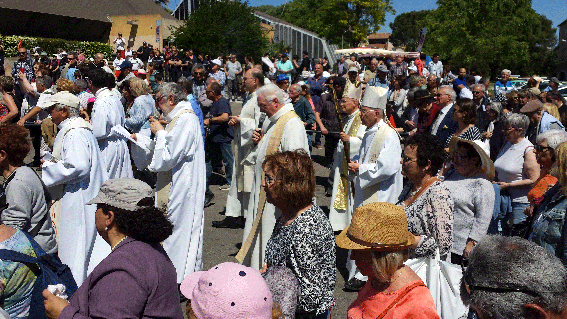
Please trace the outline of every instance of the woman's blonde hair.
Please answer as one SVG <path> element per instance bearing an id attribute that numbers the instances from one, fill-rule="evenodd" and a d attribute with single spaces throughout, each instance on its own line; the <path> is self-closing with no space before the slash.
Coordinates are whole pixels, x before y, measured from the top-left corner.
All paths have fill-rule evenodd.
<path id="1" fill-rule="evenodd" d="M 559 145 L 555 150 L 555 156 L 556 160 L 555 165 L 552 170 L 552 175 L 558 178 L 558 181 L 562 187 L 563 192 L 567 195 L 567 141 Z"/>
<path id="2" fill-rule="evenodd" d="M 556 105 L 552 103 L 544 103 L 543 106 L 544 111 L 545 111 L 557 119 L 560 119 L 560 115 L 558 109 Z"/>
<path id="3" fill-rule="evenodd" d="M 75 86 L 74 82 L 68 79 L 60 78 L 56 83 L 57 88 L 57 92 L 66 91 L 74 94 Z"/>
<path id="4" fill-rule="evenodd" d="M 149 94 L 151 90 L 149 86 L 144 80 L 137 78 L 133 78 L 129 80 L 130 87 L 130 91 L 133 96 L 136 97 Z"/>
<path id="5" fill-rule="evenodd" d="M 376 278 L 381 282 L 386 283 L 390 283 L 394 274 L 403 264 L 409 257 L 408 249 L 400 251 L 372 251 L 372 266 L 373 272 Z"/>

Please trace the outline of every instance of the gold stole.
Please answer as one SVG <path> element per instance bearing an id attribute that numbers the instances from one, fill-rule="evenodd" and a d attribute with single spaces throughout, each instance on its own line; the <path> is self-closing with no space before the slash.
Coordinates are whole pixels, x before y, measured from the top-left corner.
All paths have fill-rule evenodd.
<path id="1" fill-rule="evenodd" d="M 172 169 L 167 171 L 162 172 L 158 172 L 157 176 L 156 191 L 156 202 L 155 206 L 160 209 L 166 212 L 168 207 L 169 195 L 170 190 L 172 181 Z M 178 113 L 166 127 L 165 129 L 169 134 L 174 127 L 177 121 L 181 115 L 187 113 L 191 113 L 195 114 L 193 110 L 189 109 L 183 109 Z"/>
<path id="2" fill-rule="evenodd" d="M 260 187 L 260 191 L 256 215 L 252 225 L 251 230 L 238 253 L 235 257 L 239 263 L 242 263 L 247 255 L 252 243 L 257 236 L 258 228 L 262 216 L 266 201 L 266 195 L 264 187 Z M 299 117 L 293 110 L 286 113 L 279 118 L 276 123 L 267 145 L 266 156 L 271 155 L 277 152 L 283 135 L 283 132 L 288 121 L 294 118 L 298 118 Z M 264 172 L 262 172 L 262 180 L 264 177 Z"/>
<path id="3" fill-rule="evenodd" d="M 342 160 L 342 165 L 340 171 L 340 177 L 339 184 L 337 187 L 337 194 L 333 203 L 333 207 L 338 210 L 347 210 L 347 204 L 349 188 L 348 173 L 348 163 L 350 159 L 348 154 L 345 153 Z M 358 131 L 361 124 L 361 120 L 360 116 L 356 115 L 347 134 L 351 137 L 355 137 Z"/>

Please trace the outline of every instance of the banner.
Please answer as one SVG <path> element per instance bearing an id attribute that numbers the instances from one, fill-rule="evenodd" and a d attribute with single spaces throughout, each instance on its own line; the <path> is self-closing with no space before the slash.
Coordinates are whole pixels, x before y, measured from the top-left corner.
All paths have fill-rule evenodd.
<path id="1" fill-rule="evenodd" d="M 427 33 L 427 28 L 424 28 L 420 29 L 420 34 L 418 46 L 416 50 L 416 51 L 421 53 L 422 49 L 425 39 L 425 37 Z"/>

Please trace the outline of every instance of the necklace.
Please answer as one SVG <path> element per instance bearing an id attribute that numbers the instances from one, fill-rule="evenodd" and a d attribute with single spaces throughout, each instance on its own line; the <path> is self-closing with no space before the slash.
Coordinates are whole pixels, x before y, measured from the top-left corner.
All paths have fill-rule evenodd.
<path id="1" fill-rule="evenodd" d="M 124 236 L 123 238 L 118 241 L 115 245 L 111 247 L 111 251 L 115 251 L 113 250 L 123 241 L 130 236 Z"/>

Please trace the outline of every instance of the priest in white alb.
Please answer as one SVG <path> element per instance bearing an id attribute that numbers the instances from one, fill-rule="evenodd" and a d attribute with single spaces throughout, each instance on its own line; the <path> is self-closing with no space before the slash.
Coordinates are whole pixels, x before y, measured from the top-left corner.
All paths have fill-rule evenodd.
<path id="1" fill-rule="evenodd" d="M 363 137 L 367 127 L 361 123 L 361 119 L 359 115 L 359 105 L 362 92 L 362 87 L 348 86 L 348 91 L 344 92 L 341 102 L 342 120 L 343 127 L 339 137 L 341 141 L 338 144 L 334 154 L 333 165 L 331 169 L 333 181 L 333 187 L 331 201 L 329 218 L 334 231 L 341 231 L 349 225 L 353 211 L 353 204 L 352 181 L 349 181 L 347 155 L 350 162 L 358 154 Z M 346 150 L 350 154 L 345 154 Z M 349 146 L 345 149 L 345 145 Z"/>
<path id="2" fill-rule="evenodd" d="M 97 233 L 95 225 L 95 216 L 96 206 L 85 204 L 97 195 L 100 187 L 108 178 L 103 159 L 97 142 L 93 134 L 91 125 L 79 116 L 79 99 L 69 92 L 63 91 L 52 96 L 47 108 L 51 115 L 53 123 L 57 125 L 59 130 L 54 143 L 53 156 L 52 160 L 44 162 L 42 166 L 42 179 L 52 194 L 58 193 L 63 196 L 52 206 L 52 219 L 55 224 L 58 246 L 58 251 L 61 261 L 69 266 L 76 282 L 79 286 L 86 278 L 88 274 L 88 269 L 92 269 L 110 253 L 110 248 Z"/>
<path id="3" fill-rule="evenodd" d="M 355 187 L 353 205 L 353 209 L 372 202 L 383 202 L 396 203 L 397 199 L 403 188 L 403 181 L 401 173 L 401 146 L 399 136 L 389 123 L 385 117 L 388 89 L 380 87 L 367 86 L 362 100 L 359 114 L 362 122 L 367 128 L 364 134 L 358 155 L 348 165 L 349 172 L 355 175 L 354 180 Z M 361 288 L 367 278 L 358 271 L 353 261 L 349 259 L 346 264 L 349 271 L 349 279 L 345 286 L 346 290 L 356 290 Z"/>
<path id="4" fill-rule="evenodd" d="M 304 149 L 308 154 L 309 150 L 306 131 L 302 121 L 294 111 L 292 104 L 284 104 L 285 96 L 283 91 L 274 84 L 268 84 L 257 90 L 257 101 L 260 111 L 264 112 L 268 118 L 263 124 L 262 133 L 258 130 L 254 132 L 252 139 L 258 146 L 254 175 L 244 233 L 242 247 L 236 258 L 242 263 L 258 270 L 263 266 L 266 246 L 270 238 L 277 219 L 282 213 L 272 205 L 265 201 L 265 193 L 261 186 L 263 175 L 262 164 L 267 154 Z M 254 229 L 253 225 L 257 216 L 260 216 L 258 227 Z"/>
<path id="5" fill-rule="evenodd" d="M 125 116 L 124 107 L 115 93 L 107 88 L 107 73 L 101 69 L 93 69 L 89 74 L 89 82 L 90 88 L 96 99 L 92 111 L 91 122 L 94 134 L 97 139 L 99 146 L 106 164 L 106 168 L 110 179 L 121 178 L 132 178 L 133 174 L 129 151 L 127 143 L 125 139 L 111 132 L 114 126 L 124 126 L 125 120 Z"/>
<path id="6" fill-rule="evenodd" d="M 164 83 L 158 87 L 155 99 L 159 107 L 162 111 L 168 124 L 165 128 L 157 120 L 150 116 L 150 129 L 155 136 L 153 140 L 143 134 L 133 134 L 132 138 L 136 140 L 136 144 L 132 144 L 134 154 L 146 158 L 134 158 L 137 166 L 144 169 L 146 163 L 148 169 L 153 172 L 158 172 L 156 191 L 156 206 L 167 211 L 167 216 L 174 226 L 173 234 L 163 242 L 163 246 L 176 269 L 178 284 L 189 274 L 202 269 L 203 231 L 204 227 L 204 201 L 206 185 L 206 175 L 204 145 L 198 118 L 182 89 L 175 83 Z"/>
<path id="7" fill-rule="evenodd" d="M 212 226 L 218 228 L 243 228 L 247 214 L 255 167 L 257 151 L 257 146 L 252 140 L 252 135 L 259 126 L 260 119 L 262 114 L 265 120 L 266 115 L 261 113 L 258 106 L 256 90 L 264 85 L 264 76 L 261 70 L 256 68 L 252 68 L 245 73 L 243 79 L 245 88 L 248 93 L 248 98 L 243 106 L 239 116 L 232 116 L 228 124 L 234 126 L 235 130 L 234 143 L 234 158 L 232 182 L 229 191 L 225 211 L 225 219 L 220 221 L 213 221 Z"/>

